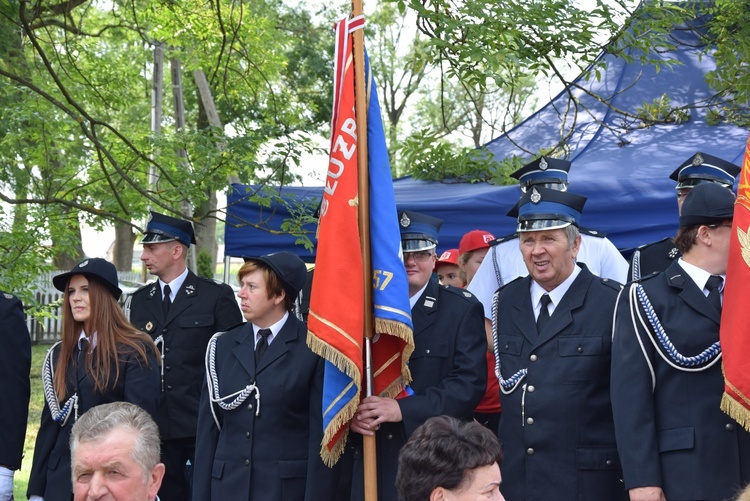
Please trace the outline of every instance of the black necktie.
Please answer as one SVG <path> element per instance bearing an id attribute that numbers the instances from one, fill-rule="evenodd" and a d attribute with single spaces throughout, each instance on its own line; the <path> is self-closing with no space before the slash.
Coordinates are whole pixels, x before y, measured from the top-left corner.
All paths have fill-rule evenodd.
<path id="1" fill-rule="evenodd" d="M 89 349 L 89 345 L 90 345 L 89 341 L 87 337 L 83 337 L 78 341 L 80 346 L 78 356 L 78 361 L 82 364 Z"/>
<path id="2" fill-rule="evenodd" d="M 551 297 L 547 294 L 543 294 L 540 299 L 541 305 L 541 309 L 537 319 L 537 332 L 541 333 L 543 330 L 550 317 L 549 313 L 548 306 L 551 302 Z"/>
<path id="3" fill-rule="evenodd" d="M 168 314 L 171 304 L 171 300 L 170 298 L 171 294 L 171 290 L 169 285 L 165 285 L 163 291 L 163 300 L 162 304 L 164 317 L 166 318 Z"/>
<path id="4" fill-rule="evenodd" d="M 723 280 L 721 276 L 711 275 L 706 284 L 705 287 L 709 292 L 707 298 L 717 311 L 722 312 L 721 293 L 721 287 Z"/>
<path id="5" fill-rule="evenodd" d="M 270 329 L 259 329 L 258 334 L 262 337 L 257 343 L 255 351 L 255 360 L 256 364 L 257 364 L 268 347 L 268 338 L 272 333 Z"/>

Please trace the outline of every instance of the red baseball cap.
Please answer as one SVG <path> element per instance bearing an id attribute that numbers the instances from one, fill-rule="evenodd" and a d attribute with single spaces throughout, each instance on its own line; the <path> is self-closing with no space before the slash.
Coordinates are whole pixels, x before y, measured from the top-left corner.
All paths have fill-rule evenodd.
<path id="1" fill-rule="evenodd" d="M 463 235 L 459 245 L 459 255 L 472 251 L 485 248 L 489 248 L 492 241 L 495 240 L 495 236 L 489 232 L 484 230 L 480 230 L 473 230 Z"/>
<path id="2" fill-rule="evenodd" d="M 458 261 L 459 254 L 459 250 L 454 248 L 455 249 L 450 249 L 445 251 L 440 255 L 436 261 L 435 268 L 436 270 L 439 265 L 444 264 L 450 264 L 457 265 Z"/>

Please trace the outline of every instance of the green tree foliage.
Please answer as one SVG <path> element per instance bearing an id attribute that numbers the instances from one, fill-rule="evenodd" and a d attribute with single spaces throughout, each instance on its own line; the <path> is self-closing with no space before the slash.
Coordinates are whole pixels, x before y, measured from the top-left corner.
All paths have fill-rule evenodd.
<path id="1" fill-rule="evenodd" d="M 324 129 L 330 120 L 330 80 L 333 39 L 327 19 L 317 27 L 303 8 L 293 9 L 273 0 L 252 2 L 180 0 L 65 0 L 60 2 L 14 1 L 0 3 L 0 193 L 2 216 L 0 246 L 4 254 L 0 287 L 24 293 L 17 277 L 28 277 L 28 271 L 52 266 L 51 260 L 66 256 L 73 260 L 81 257 L 80 225 L 99 227 L 116 223 L 141 228 L 148 209 L 179 215 L 186 202 L 196 209 L 191 215 L 197 223 L 225 210 L 210 202 L 216 191 L 225 191 L 230 175 L 246 183 L 284 183 L 292 179 L 290 170 L 304 152 L 315 148 L 309 136 Z M 160 135 L 150 131 L 154 48 L 158 43 L 165 48 L 164 104 Z M 205 72 L 223 129 L 208 125 L 193 74 L 196 70 Z M 182 73 L 185 126 L 176 131 L 169 70 L 179 63 Z M 159 183 L 149 184 L 149 170 L 157 174 Z"/>

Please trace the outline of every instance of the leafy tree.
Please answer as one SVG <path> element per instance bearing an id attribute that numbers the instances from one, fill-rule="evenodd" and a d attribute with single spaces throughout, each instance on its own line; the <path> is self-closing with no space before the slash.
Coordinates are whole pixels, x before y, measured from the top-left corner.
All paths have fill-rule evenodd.
<path id="1" fill-rule="evenodd" d="M 314 147 L 308 138 L 330 120 L 330 97 L 321 91 L 329 81 L 332 37 L 327 29 L 310 26 L 310 14 L 270 0 L 253 2 L 178 0 L 167 2 L 151 0 L 67 0 L 60 2 L 2 2 L 0 9 L 0 170 L 0 198 L 4 215 L 13 221 L 2 228 L 0 246 L 6 253 L 0 287 L 18 291 L 17 279 L 26 270 L 51 266 L 50 257 L 62 268 L 81 257 L 80 225 L 117 225 L 118 237 L 132 242 L 149 209 L 179 215 L 187 203 L 198 229 L 225 210 L 216 204 L 216 190 L 225 190 L 228 178 L 257 183 L 289 182 L 291 165 L 298 163 L 301 153 Z M 157 44 L 165 47 L 165 59 L 182 71 L 185 124 L 176 129 L 172 101 L 165 95 L 161 134 L 153 134 L 150 128 L 153 51 Z M 197 70 L 206 74 L 222 127 L 211 126 L 193 77 Z M 201 246 L 215 256 L 213 231 Z M 305 74 L 305 89 L 294 85 L 295 77 Z M 157 174 L 158 182 L 149 184 L 149 171 Z M 128 256 L 117 256 L 130 267 Z"/>

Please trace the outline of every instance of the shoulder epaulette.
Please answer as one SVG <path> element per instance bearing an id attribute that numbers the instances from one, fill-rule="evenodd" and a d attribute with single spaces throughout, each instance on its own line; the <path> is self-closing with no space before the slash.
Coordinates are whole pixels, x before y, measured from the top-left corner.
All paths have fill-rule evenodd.
<path id="1" fill-rule="evenodd" d="M 500 237 L 497 238 L 491 242 L 490 241 L 490 246 L 495 246 L 501 243 L 518 238 L 518 236 L 517 232 L 515 232 L 510 234 Z"/>
<path id="2" fill-rule="evenodd" d="M 465 299 L 476 298 L 470 291 L 464 289 L 449 285 L 441 285 L 440 288 L 446 291 Z"/>
<path id="3" fill-rule="evenodd" d="M 639 283 L 644 281 L 655 277 L 661 273 L 663 272 L 661 271 L 655 271 L 647 275 L 643 276 L 638 279 L 632 281 L 632 282 Z"/>
<path id="4" fill-rule="evenodd" d="M 657 241 L 644 244 L 637 247 L 637 250 L 642 250 L 655 245 L 661 244 L 666 241 L 671 241 L 671 237 L 666 237 L 662 239 Z"/>
<path id="5" fill-rule="evenodd" d="M 605 238 L 608 234 L 605 232 L 589 228 L 583 227 L 579 227 L 579 231 L 581 234 L 585 234 L 591 236 L 601 238 Z"/>
<path id="6" fill-rule="evenodd" d="M 601 278 L 600 276 L 600 280 L 602 284 L 607 286 L 617 291 L 619 291 L 623 288 L 623 284 L 614 280 L 607 278 Z"/>
<path id="7" fill-rule="evenodd" d="M 524 278 L 526 278 L 522 276 L 519 276 L 508 282 L 502 285 L 498 288 L 496 292 L 501 290 L 507 287 L 515 282 Z"/>
<path id="8" fill-rule="evenodd" d="M 130 295 L 134 295 L 139 293 L 152 286 L 156 283 L 155 281 L 151 281 L 141 286 L 135 291 Z"/>

